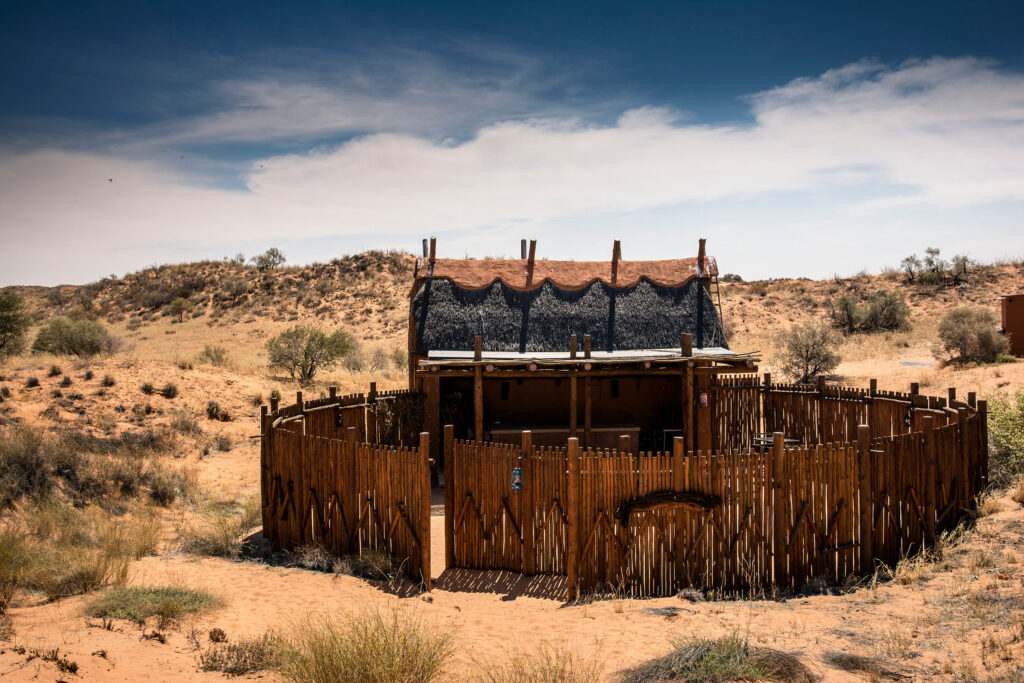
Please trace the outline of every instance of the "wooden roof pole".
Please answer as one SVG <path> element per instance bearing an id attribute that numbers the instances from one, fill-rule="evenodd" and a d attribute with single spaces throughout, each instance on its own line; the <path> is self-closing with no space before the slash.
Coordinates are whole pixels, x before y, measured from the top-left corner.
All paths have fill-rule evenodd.
<path id="1" fill-rule="evenodd" d="M 700 238 L 697 260 L 698 274 L 698 285 L 696 306 L 697 342 L 697 347 L 702 349 L 705 347 L 704 330 L 704 313 L 703 290 L 707 285 L 707 279 L 705 275 L 705 266 L 706 254 L 705 250 L 706 242 L 706 238 Z"/>
<path id="2" fill-rule="evenodd" d="M 698 265 L 698 276 L 702 278 L 706 277 L 705 272 L 706 250 L 706 238 L 699 238 L 699 247 L 697 259 Z"/>
<path id="3" fill-rule="evenodd" d="M 432 274 L 436 259 L 436 238 L 431 236 L 430 240 L 429 255 L 429 267 L 431 274 Z"/>
<path id="4" fill-rule="evenodd" d="M 529 245 L 529 250 L 527 264 L 527 271 L 526 286 L 530 287 L 532 284 L 535 262 L 536 244 L 536 240 L 530 240 Z"/>
<path id="5" fill-rule="evenodd" d="M 617 286 L 617 278 L 619 261 L 621 258 L 621 245 L 620 240 L 614 240 L 613 246 L 612 263 L 611 274 L 612 286 Z"/>

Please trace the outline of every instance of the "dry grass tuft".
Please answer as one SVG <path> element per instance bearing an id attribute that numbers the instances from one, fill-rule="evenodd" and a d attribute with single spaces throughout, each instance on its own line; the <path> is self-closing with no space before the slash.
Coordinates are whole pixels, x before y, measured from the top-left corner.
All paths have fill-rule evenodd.
<path id="1" fill-rule="evenodd" d="M 179 586 L 134 586 L 117 588 L 89 603 L 86 608 L 86 615 L 96 618 L 124 619 L 142 623 L 149 617 L 159 617 L 161 624 L 165 625 L 187 614 L 195 613 L 217 605 L 218 601 L 210 594 L 206 592 Z"/>
<path id="2" fill-rule="evenodd" d="M 367 683 L 389 683 L 393 681 L 425 683 L 438 679 L 454 649 L 454 634 L 427 621 L 418 612 L 393 604 L 387 609 L 375 607 L 356 614 L 310 618 L 296 627 L 287 639 L 283 663 L 280 672 L 286 680 L 314 683 L 332 683 L 336 681 L 361 681 Z"/>
<path id="3" fill-rule="evenodd" d="M 481 666 L 481 672 L 476 679 L 484 683 L 532 683 L 538 681 L 554 683 L 595 683 L 600 680 L 599 668 L 595 659 L 583 657 L 566 646 L 554 646 L 544 643 L 533 653 L 518 651 L 510 654 L 507 663 L 500 665 L 490 661 Z"/>
<path id="4" fill-rule="evenodd" d="M 254 638 L 244 638 L 234 643 L 223 643 L 212 645 L 199 656 L 200 668 L 204 671 L 220 672 L 229 676 L 239 676 L 275 670 L 283 664 L 284 643 L 280 636 L 273 634 L 265 634 Z"/>
<path id="5" fill-rule="evenodd" d="M 795 655 L 771 649 L 751 646 L 747 640 L 734 633 L 717 639 L 693 639 L 686 641 L 675 641 L 673 650 L 667 654 L 620 673 L 622 683 L 653 683 L 668 680 L 708 683 L 732 681 L 779 681 L 795 683 L 811 682 L 818 679 Z"/>

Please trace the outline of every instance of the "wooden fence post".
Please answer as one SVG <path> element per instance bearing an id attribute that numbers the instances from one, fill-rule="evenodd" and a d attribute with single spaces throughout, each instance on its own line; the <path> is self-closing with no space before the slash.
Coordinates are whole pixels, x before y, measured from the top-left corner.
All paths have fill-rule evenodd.
<path id="1" fill-rule="evenodd" d="M 335 399 L 337 395 L 337 387 L 335 386 L 330 386 L 329 389 L 329 396 L 331 399 Z"/>
<path id="2" fill-rule="evenodd" d="M 978 400 L 977 405 L 980 441 L 978 453 L 979 461 L 980 481 L 979 492 L 987 489 L 989 482 L 988 472 L 989 468 L 988 431 L 987 400 Z"/>
<path id="3" fill-rule="evenodd" d="M 675 527 L 675 532 L 673 544 L 673 550 L 675 561 L 673 580 L 673 591 L 678 585 L 677 581 L 685 576 L 686 566 L 684 521 L 689 513 L 678 509 L 673 516 Z M 683 437 L 679 436 L 673 438 L 672 474 L 674 491 L 681 492 L 686 489 L 686 480 L 685 445 Z"/>
<path id="4" fill-rule="evenodd" d="M 788 491 L 785 490 L 785 482 L 783 477 L 784 459 L 784 433 L 774 431 L 772 457 L 773 517 L 772 551 L 774 566 L 774 581 L 776 585 L 781 585 L 785 580 L 787 569 L 784 557 L 787 541 L 787 501 Z"/>
<path id="5" fill-rule="evenodd" d="M 925 530 L 926 542 L 930 545 L 935 541 L 936 495 L 936 487 L 937 469 L 935 440 L 933 419 L 931 415 L 922 415 L 922 426 L 924 442 L 924 465 L 925 487 L 923 504 L 925 516 Z"/>
<path id="6" fill-rule="evenodd" d="M 276 413 L 278 409 L 279 405 L 279 398 L 276 396 L 271 396 L 270 401 L 270 413 Z"/>
<path id="7" fill-rule="evenodd" d="M 454 432 L 454 425 L 448 424 L 443 427 L 443 460 L 444 494 L 445 562 L 445 569 L 453 568 L 455 563 L 454 544 L 454 483 L 455 479 Z"/>
<path id="8" fill-rule="evenodd" d="M 873 517 L 872 513 L 873 495 L 871 477 L 872 467 L 870 447 L 871 427 L 863 424 L 858 426 L 857 434 L 858 454 L 859 506 L 860 565 L 861 574 L 869 574 L 873 568 Z"/>
<path id="9" fill-rule="evenodd" d="M 959 503 L 958 515 L 970 508 L 971 495 L 970 490 L 968 456 L 969 450 L 967 425 L 968 417 L 968 409 L 962 406 L 957 409 L 957 427 L 959 436 L 958 451 L 959 461 L 957 471 L 958 488 L 957 495 Z"/>
<path id="10" fill-rule="evenodd" d="M 269 505 L 270 488 L 269 465 L 268 461 L 269 455 L 271 423 L 266 405 L 260 405 L 260 430 L 261 434 L 260 447 L 261 514 L 261 518 L 265 537 L 269 537 L 268 513 Z"/>
<path id="11" fill-rule="evenodd" d="M 429 591 L 432 586 L 430 555 L 431 544 L 430 539 L 430 512 L 431 494 L 430 471 L 430 432 L 420 432 L 418 456 L 419 462 L 419 474 L 418 486 L 420 490 L 421 506 L 419 513 L 420 528 L 419 532 L 422 572 L 425 588 Z"/>
<path id="12" fill-rule="evenodd" d="M 568 461 L 568 484 L 567 488 L 568 498 L 568 540 L 566 569 L 567 573 L 567 601 L 571 602 L 576 599 L 578 583 L 580 511 L 579 500 L 580 474 L 580 463 L 578 445 L 578 439 L 574 437 L 568 439 L 567 457 Z"/>
<path id="13" fill-rule="evenodd" d="M 520 467 L 523 472 L 523 487 L 519 492 L 521 503 L 521 518 L 520 527 L 523 539 L 522 546 L 522 573 L 529 576 L 535 574 L 534 521 L 534 504 L 537 485 L 533 475 L 532 434 L 531 430 L 524 430 L 521 435 L 521 454 Z"/>

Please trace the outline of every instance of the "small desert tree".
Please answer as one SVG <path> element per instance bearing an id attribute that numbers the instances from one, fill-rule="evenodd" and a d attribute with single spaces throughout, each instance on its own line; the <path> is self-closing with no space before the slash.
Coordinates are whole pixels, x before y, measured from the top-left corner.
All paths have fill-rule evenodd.
<path id="1" fill-rule="evenodd" d="M 168 315 L 177 317 L 179 322 L 183 322 L 184 315 L 193 309 L 193 305 L 189 300 L 182 297 L 175 297 L 167 306 L 166 311 Z"/>
<path id="2" fill-rule="evenodd" d="M 1008 339 L 998 331 L 996 318 L 991 311 L 981 308 L 957 308 L 946 314 L 940 322 L 938 332 L 943 350 L 953 361 L 962 363 L 971 362 L 993 362 L 1008 351 Z"/>
<path id="3" fill-rule="evenodd" d="M 309 383 L 320 370 L 329 370 L 354 347 L 354 342 L 348 334 L 341 330 L 328 334 L 313 326 L 297 325 L 282 332 L 266 342 L 269 359 L 269 367 L 287 371 L 291 377 L 302 383 Z"/>
<path id="4" fill-rule="evenodd" d="M 798 382 L 805 383 L 813 381 L 818 377 L 830 373 L 839 365 L 840 357 L 835 351 L 838 340 L 835 332 L 826 324 L 815 322 L 794 325 L 780 334 L 778 341 L 780 349 L 778 361 L 782 372 Z"/>
<path id="5" fill-rule="evenodd" d="M 118 339 L 110 334 L 106 328 L 98 322 L 84 319 L 74 320 L 57 316 L 40 328 L 31 348 L 34 353 L 49 353 L 61 355 L 74 355 L 86 357 L 116 351 L 120 343 Z"/>
<path id="6" fill-rule="evenodd" d="M 2 290 L 0 294 L 0 358 L 20 353 L 26 345 L 26 336 L 30 323 L 30 319 L 26 312 L 23 298 L 13 290 Z"/>
<path id="7" fill-rule="evenodd" d="M 286 259 L 283 253 L 277 247 L 272 247 L 263 253 L 253 257 L 252 260 L 258 271 L 262 272 L 276 268 L 284 264 Z"/>

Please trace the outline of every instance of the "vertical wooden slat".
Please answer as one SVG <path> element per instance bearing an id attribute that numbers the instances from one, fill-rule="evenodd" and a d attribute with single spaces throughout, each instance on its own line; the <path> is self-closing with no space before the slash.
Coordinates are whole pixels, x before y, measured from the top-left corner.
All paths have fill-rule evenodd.
<path id="1" fill-rule="evenodd" d="M 782 585 L 785 581 L 787 566 L 785 555 L 787 538 L 786 509 L 786 483 L 784 479 L 784 434 L 776 431 L 773 435 L 772 457 L 773 519 L 772 552 L 774 559 L 774 581 L 776 585 Z"/>
<path id="2" fill-rule="evenodd" d="M 480 442 L 484 442 L 483 423 L 484 425 L 483 406 L 483 385 L 482 366 L 478 365 L 474 367 L 474 382 L 473 387 L 474 409 L 474 440 Z"/>
<path id="3" fill-rule="evenodd" d="M 577 438 L 569 438 L 567 452 L 568 466 L 568 488 L 567 493 L 568 537 L 566 565 L 567 583 L 567 600 L 572 601 L 576 599 L 579 564 L 580 538 L 580 511 L 579 507 L 580 465 L 578 442 Z"/>

